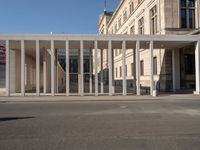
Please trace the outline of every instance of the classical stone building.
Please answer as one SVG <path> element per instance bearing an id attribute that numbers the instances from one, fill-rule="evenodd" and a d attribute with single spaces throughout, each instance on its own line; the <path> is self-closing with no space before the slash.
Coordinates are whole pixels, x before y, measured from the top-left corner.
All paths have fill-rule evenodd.
<path id="1" fill-rule="evenodd" d="M 140 35 L 167 35 L 171 34 L 180 35 L 188 35 L 199 34 L 200 20 L 200 1 L 196 0 L 121 0 L 114 12 L 109 12 L 105 11 L 100 15 L 98 23 L 99 34 L 117 34 Z M 160 91 L 165 91 L 189 90 L 193 91 L 195 87 L 195 59 L 194 44 L 186 46 L 184 46 L 174 49 L 164 49 L 161 44 L 161 49 L 154 49 L 153 60 L 154 69 L 153 71 L 156 89 Z M 149 49 L 140 49 L 140 70 L 141 86 L 145 89 L 150 86 L 150 79 L 151 69 L 149 65 L 150 60 Z M 114 59 L 113 71 L 115 87 L 119 92 L 122 88 L 122 66 L 123 62 L 122 57 L 122 49 L 114 49 L 113 55 Z M 136 66 L 135 59 L 135 55 L 133 50 L 126 49 L 126 68 L 127 88 L 134 87 L 133 81 L 135 76 L 135 70 Z M 106 50 L 102 50 L 101 54 L 99 54 L 99 59 L 103 58 L 103 66 L 98 66 L 106 72 L 107 68 L 106 59 L 108 54 Z M 175 68 L 171 67 L 174 62 Z M 177 81 L 173 84 L 173 80 Z"/>

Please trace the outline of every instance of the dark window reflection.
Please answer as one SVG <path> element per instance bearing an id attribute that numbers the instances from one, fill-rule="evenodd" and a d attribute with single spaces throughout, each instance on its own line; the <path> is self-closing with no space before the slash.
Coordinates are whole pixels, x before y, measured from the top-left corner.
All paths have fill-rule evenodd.
<path id="1" fill-rule="evenodd" d="M 180 1 L 181 5 L 181 28 L 195 28 L 195 1 L 193 0 L 182 0 Z"/>
<path id="2" fill-rule="evenodd" d="M 181 24 L 182 28 L 186 28 L 187 26 L 186 12 L 186 9 L 181 9 Z"/>
<path id="3" fill-rule="evenodd" d="M 6 60 L 5 62 L 6 58 L 5 60 L 6 56 L 6 50 L 4 46 L 1 46 L 4 44 L 0 45 L 0 88 L 5 88 L 5 72 L 6 62 L 5 64 Z"/>

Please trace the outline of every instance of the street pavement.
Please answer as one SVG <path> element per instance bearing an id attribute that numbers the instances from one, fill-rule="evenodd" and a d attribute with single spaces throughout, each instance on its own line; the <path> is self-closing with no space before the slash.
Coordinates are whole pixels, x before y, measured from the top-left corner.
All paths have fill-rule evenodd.
<path id="1" fill-rule="evenodd" d="M 154 100 L 132 101 L 92 101 L 56 102 L 0 102 L 0 150 L 200 150 L 200 100 L 191 99 L 177 100 L 170 99 L 168 100 Z"/>

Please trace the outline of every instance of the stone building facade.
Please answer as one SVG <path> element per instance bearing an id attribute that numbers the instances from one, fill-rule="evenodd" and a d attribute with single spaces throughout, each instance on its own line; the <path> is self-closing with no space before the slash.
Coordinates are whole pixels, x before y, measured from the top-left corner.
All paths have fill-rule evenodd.
<path id="1" fill-rule="evenodd" d="M 200 1 L 196 0 L 121 0 L 118 5 L 114 12 L 109 12 L 105 11 L 100 15 L 98 23 L 99 34 L 126 34 L 141 35 L 139 34 L 152 35 L 152 34 L 159 35 L 174 34 L 178 35 L 193 34 L 199 34 L 200 20 Z M 154 78 L 157 90 L 162 91 L 167 91 L 185 89 L 195 89 L 195 62 L 194 45 L 189 45 L 191 46 L 183 47 L 177 50 L 173 49 L 168 50 L 164 49 L 154 49 L 154 58 L 153 62 L 154 66 Z M 140 52 L 141 81 L 141 86 L 147 87 L 151 85 L 149 81 L 150 76 L 149 57 L 148 49 L 141 49 Z M 113 55 L 114 67 L 113 71 L 115 84 L 116 86 L 120 86 L 122 81 L 122 53 L 121 49 L 114 49 Z M 128 86 L 131 88 L 135 74 L 135 58 L 134 51 L 127 49 L 126 52 L 126 68 L 127 72 L 126 77 L 130 82 L 127 81 Z M 99 60 L 102 56 L 103 66 L 104 70 L 107 70 L 107 50 L 103 50 L 102 54 L 99 54 Z M 176 71 L 176 78 L 179 78 L 174 86 L 172 80 L 173 77 L 171 72 Z M 176 65 L 176 70 L 172 70 L 172 66 L 173 60 Z"/>

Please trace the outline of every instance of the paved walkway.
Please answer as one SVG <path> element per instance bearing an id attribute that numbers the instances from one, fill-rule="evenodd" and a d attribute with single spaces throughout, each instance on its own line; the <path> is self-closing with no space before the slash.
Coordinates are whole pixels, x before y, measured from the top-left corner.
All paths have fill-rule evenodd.
<path id="1" fill-rule="evenodd" d="M 32 96 L 20 97 L 20 96 L 2 97 L 0 97 L 0 102 L 64 102 L 83 101 L 142 101 L 151 100 L 155 101 L 162 100 L 200 100 L 200 96 L 195 95 L 191 94 L 175 94 L 171 95 L 167 94 L 163 94 L 156 97 L 148 96 L 108 96 L 81 96 L 68 96 L 70 97 L 62 96 L 38 96 L 40 97 Z"/>

